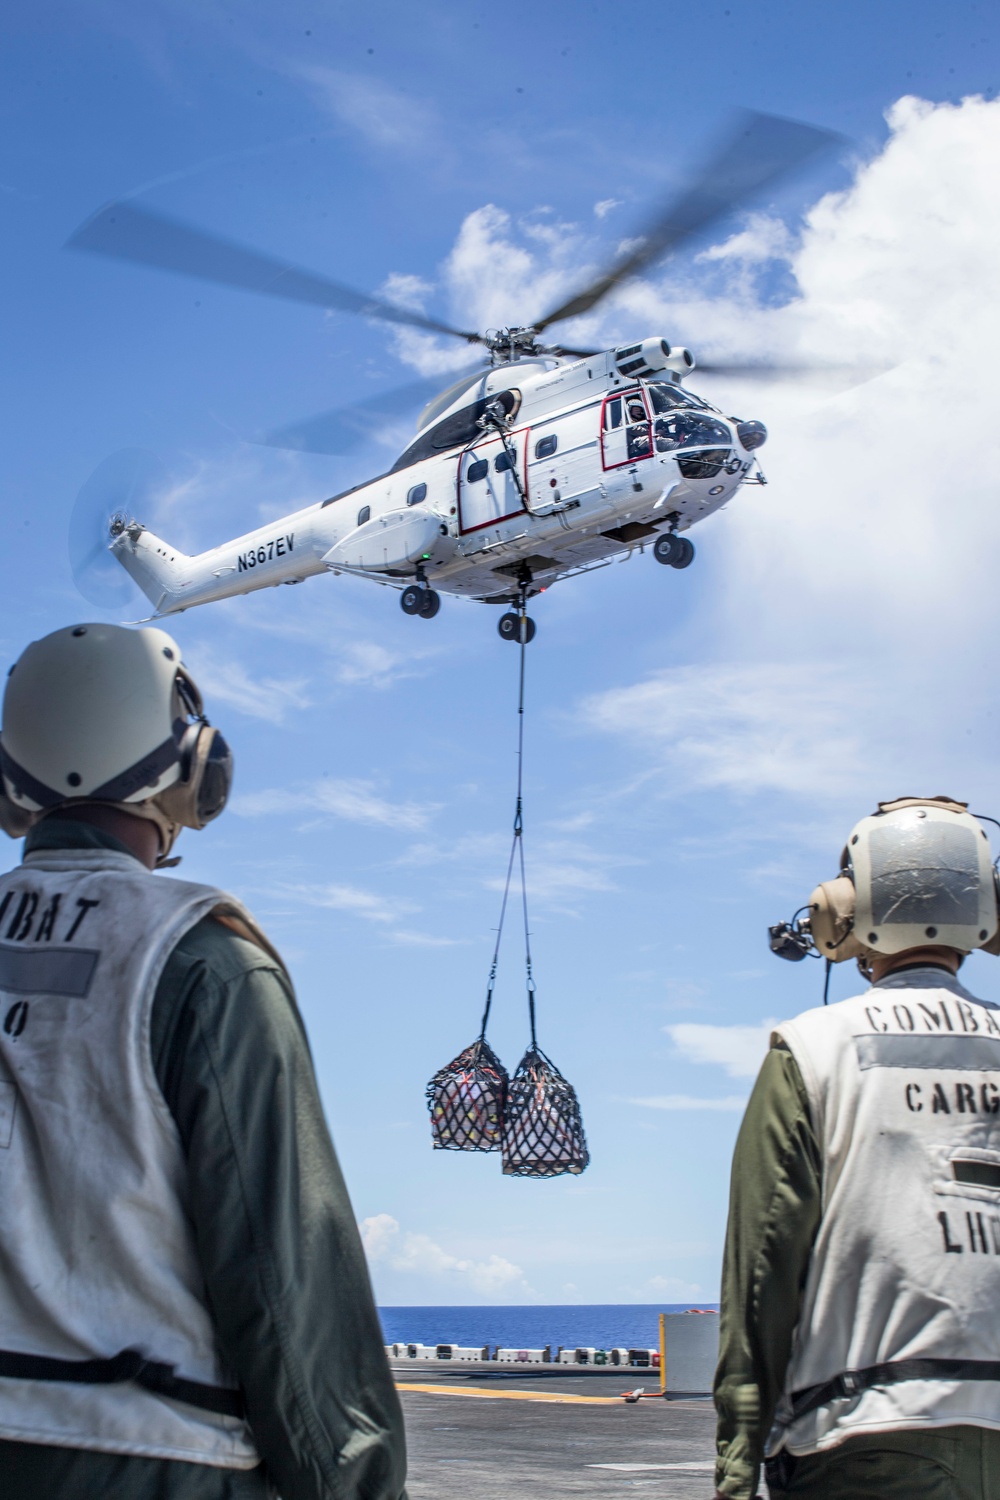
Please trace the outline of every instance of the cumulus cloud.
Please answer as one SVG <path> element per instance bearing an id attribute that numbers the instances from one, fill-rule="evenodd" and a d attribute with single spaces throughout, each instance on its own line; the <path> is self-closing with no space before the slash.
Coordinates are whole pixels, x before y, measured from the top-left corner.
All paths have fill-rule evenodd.
<path id="1" fill-rule="evenodd" d="M 515 1289 L 524 1290 L 524 1273 L 520 1267 L 495 1253 L 481 1260 L 456 1257 L 427 1235 L 402 1230 L 397 1220 L 386 1212 L 362 1220 L 361 1233 L 366 1252 L 371 1263 L 448 1285 L 449 1289 L 468 1287 L 481 1294 L 497 1294 Z"/>
<path id="2" fill-rule="evenodd" d="M 682 1057 L 691 1062 L 720 1066 L 733 1078 L 754 1078 L 769 1047 L 771 1033 L 777 1022 L 774 1018 L 752 1025 L 723 1026 L 693 1023 L 676 1023 L 663 1028 Z M 746 1101 L 706 1104 L 693 1107 L 738 1108 Z M 639 1101 L 658 1108 L 683 1107 L 646 1100 Z"/>
<path id="3" fill-rule="evenodd" d="M 856 166 L 851 186 L 816 203 L 793 232 L 760 215 L 701 257 L 713 274 L 699 283 L 699 263 L 633 284 L 600 317 L 606 336 L 659 329 L 695 349 L 740 358 L 871 360 L 884 372 L 815 385 L 801 379 L 753 384 L 746 378 L 693 376 L 690 383 L 731 412 L 764 418 L 772 435 L 761 455 L 769 486 L 740 492 L 725 513 L 694 533 L 711 584 L 687 663 L 627 680 L 581 705 L 586 724 L 628 742 L 640 762 L 670 773 L 658 784 L 669 793 L 696 789 L 851 806 L 905 787 L 955 786 L 959 795 L 991 795 L 993 645 L 1000 617 L 994 572 L 1000 537 L 1000 433 L 994 417 L 994 351 L 1000 342 L 1000 304 L 990 293 L 1000 252 L 1000 201 L 993 185 L 1000 148 L 1000 103 L 977 98 L 938 106 L 908 97 L 890 109 L 886 145 Z M 765 295 L 746 266 L 780 266 L 788 295 Z"/>
<path id="4" fill-rule="evenodd" d="M 402 831 L 416 831 L 426 827 L 432 808 L 416 803 L 394 803 L 380 796 L 370 781 L 347 778 L 326 778 L 297 788 L 270 788 L 235 796 L 231 809 L 239 816 L 254 817 L 293 813 L 309 813 L 334 817 L 358 823 L 379 825 Z"/>

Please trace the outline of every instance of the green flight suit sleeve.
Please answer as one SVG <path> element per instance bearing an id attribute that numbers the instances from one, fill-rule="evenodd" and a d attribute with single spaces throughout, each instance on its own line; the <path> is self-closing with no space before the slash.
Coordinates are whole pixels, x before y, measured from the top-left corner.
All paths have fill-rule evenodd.
<path id="1" fill-rule="evenodd" d="M 720 1355 L 714 1385 L 717 1425 L 716 1488 L 730 1500 L 750 1500 L 755 1495 L 764 1445 L 783 1386 L 812 1248 L 821 1215 L 821 1161 L 801 1074 L 791 1053 L 777 1045 L 766 1056 L 746 1109 L 734 1152 L 721 1292 Z"/>
<path id="2" fill-rule="evenodd" d="M 262 949 L 207 917 L 189 932 L 169 957 L 154 999 L 151 1044 L 157 1078 L 178 1126 L 188 1167 L 190 1214 L 223 1356 L 243 1388 L 255 1441 L 282 1500 L 398 1500 L 405 1494 L 405 1443 L 401 1410 L 387 1361 L 357 1226 L 323 1113 L 304 1030 L 286 974 Z"/>

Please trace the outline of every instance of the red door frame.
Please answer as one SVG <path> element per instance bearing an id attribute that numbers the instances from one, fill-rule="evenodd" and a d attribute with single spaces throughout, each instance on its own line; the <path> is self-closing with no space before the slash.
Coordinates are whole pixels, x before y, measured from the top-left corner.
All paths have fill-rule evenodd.
<path id="1" fill-rule="evenodd" d="M 630 466 L 643 461 L 653 456 L 654 449 L 652 433 L 652 416 L 641 385 L 626 391 L 615 391 L 607 394 L 602 403 L 600 417 L 600 439 L 602 466 L 604 471 L 620 467 Z M 637 458 L 627 458 L 617 463 L 606 463 L 604 440 L 605 436 L 604 419 L 605 410 L 610 401 L 617 399 L 624 401 L 637 398 L 641 399 L 645 412 L 649 431 L 649 452 Z M 627 432 L 629 424 L 623 422 L 622 431 Z M 623 418 L 625 413 L 623 404 Z"/>

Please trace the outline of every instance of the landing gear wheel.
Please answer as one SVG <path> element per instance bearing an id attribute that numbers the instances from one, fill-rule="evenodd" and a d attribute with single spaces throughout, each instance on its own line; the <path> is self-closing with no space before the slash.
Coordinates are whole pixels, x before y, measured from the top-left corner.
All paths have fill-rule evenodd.
<path id="1" fill-rule="evenodd" d="M 402 610 L 409 615 L 414 615 L 420 612 L 424 590 L 416 585 L 409 585 L 401 593 L 400 601 Z"/>
<path id="2" fill-rule="evenodd" d="M 686 537 L 678 537 L 674 539 L 681 550 L 680 555 L 669 564 L 676 569 L 686 569 L 695 558 L 695 549 L 693 543 Z"/>
<path id="3" fill-rule="evenodd" d="M 666 533 L 658 536 L 653 546 L 653 554 L 658 563 L 665 565 L 675 566 L 675 560 L 680 554 L 682 538 L 670 533 Z"/>
<path id="4" fill-rule="evenodd" d="M 428 588 L 421 591 L 421 598 L 419 603 L 418 612 L 421 618 L 432 619 L 440 610 L 440 595 L 432 589 Z"/>
<path id="5" fill-rule="evenodd" d="M 498 623 L 498 632 L 503 640 L 515 642 L 520 642 L 521 637 L 520 624 L 520 615 L 509 612 L 502 616 Z M 536 632 L 535 622 L 529 617 L 525 616 L 525 645 L 533 639 Z"/>

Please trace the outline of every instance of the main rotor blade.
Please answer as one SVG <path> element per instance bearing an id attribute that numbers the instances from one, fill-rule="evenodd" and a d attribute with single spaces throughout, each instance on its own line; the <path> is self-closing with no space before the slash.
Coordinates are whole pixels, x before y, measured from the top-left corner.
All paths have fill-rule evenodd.
<path id="1" fill-rule="evenodd" d="M 818 360 L 730 361 L 703 361 L 698 357 L 694 373 L 695 379 L 702 374 L 747 378 L 778 379 L 803 376 L 812 377 L 851 378 L 861 384 L 886 372 L 893 367 L 888 362 L 866 361 L 839 362 Z"/>
<path id="2" fill-rule="evenodd" d="M 370 397 L 352 405 L 334 409 L 272 431 L 259 440 L 263 445 L 300 451 L 339 455 L 354 451 L 366 440 L 370 441 L 387 418 L 391 419 L 426 404 L 436 396 L 447 394 L 442 391 L 441 375 L 416 381 Z M 455 373 L 457 387 L 465 380 L 472 381 L 488 371 L 488 365 L 477 365 Z M 453 386 L 448 389 L 458 395 Z"/>
<path id="3" fill-rule="evenodd" d="M 781 178 L 842 139 L 834 133 L 800 122 L 747 111 L 740 114 L 737 126 L 694 181 L 647 227 L 641 243 L 590 285 L 532 325 L 540 331 L 555 322 L 585 313 L 623 282 L 777 183 Z"/>
<path id="4" fill-rule="evenodd" d="M 67 248 L 118 258 L 263 295 L 339 310 L 461 338 L 473 344 L 484 341 L 478 333 L 459 330 L 414 312 L 216 236 L 130 202 L 107 204 L 79 227 L 67 241 Z"/>

